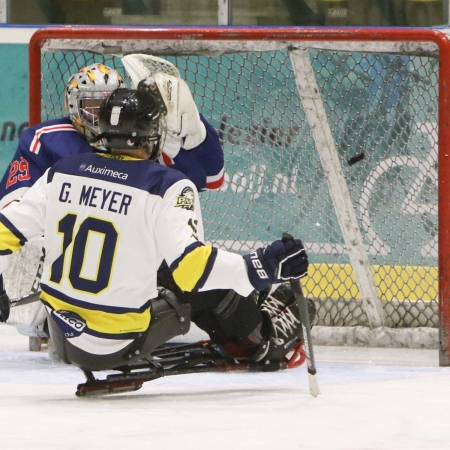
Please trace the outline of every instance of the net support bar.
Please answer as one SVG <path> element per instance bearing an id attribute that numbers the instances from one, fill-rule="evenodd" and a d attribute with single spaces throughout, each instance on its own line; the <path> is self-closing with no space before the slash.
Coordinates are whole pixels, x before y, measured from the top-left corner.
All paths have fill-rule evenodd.
<path id="1" fill-rule="evenodd" d="M 230 25 L 231 23 L 231 10 L 230 6 L 231 0 L 218 0 L 218 25 Z"/>
<path id="2" fill-rule="evenodd" d="M 330 194 L 344 239 L 351 263 L 362 298 L 364 304 L 370 327 L 374 328 L 384 326 L 386 321 L 385 316 L 371 271 L 371 266 L 364 246 L 362 237 L 345 178 L 341 166 L 338 155 L 319 90 L 310 61 L 308 51 L 304 49 L 296 49 L 290 53 L 300 97 L 311 129 L 329 186 Z"/>

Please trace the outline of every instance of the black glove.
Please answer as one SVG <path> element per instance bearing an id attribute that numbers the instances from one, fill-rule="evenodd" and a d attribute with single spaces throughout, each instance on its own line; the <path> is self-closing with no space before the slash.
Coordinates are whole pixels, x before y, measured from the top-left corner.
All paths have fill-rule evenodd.
<path id="1" fill-rule="evenodd" d="M 8 296 L 4 288 L 3 277 L 4 276 L 0 275 L 0 322 L 5 322 L 8 320 L 10 313 L 10 301 Z"/>
<path id="2" fill-rule="evenodd" d="M 254 288 L 259 291 L 272 284 L 285 282 L 294 279 L 299 279 L 307 274 L 308 264 L 308 258 L 303 244 L 301 240 L 292 238 L 291 236 L 287 237 L 284 235 L 282 240 L 278 240 L 269 245 L 265 248 L 261 248 L 243 257 L 247 265 L 249 279 Z"/>

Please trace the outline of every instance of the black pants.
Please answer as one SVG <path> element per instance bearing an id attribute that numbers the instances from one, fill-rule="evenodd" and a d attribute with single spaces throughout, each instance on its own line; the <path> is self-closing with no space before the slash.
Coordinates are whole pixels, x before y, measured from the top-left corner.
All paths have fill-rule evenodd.
<path id="1" fill-rule="evenodd" d="M 262 323 L 262 315 L 259 309 L 256 298 L 256 294 L 252 293 L 249 297 L 243 297 L 235 294 L 232 307 L 228 310 L 226 314 L 219 312 L 221 302 L 234 291 L 227 290 L 216 290 L 194 293 L 182 292 L 176 284 L 167 265 L 163 263 L 158 271 L 158 285 L 166 288 L 174 292 L 176 296 L 182 304 L 189 304 L 191 308 L 191 321 L 208 334 L 213 342 L 222 345 L 231 342 L 241 345 L 245 345 L 245 338 Z"/>

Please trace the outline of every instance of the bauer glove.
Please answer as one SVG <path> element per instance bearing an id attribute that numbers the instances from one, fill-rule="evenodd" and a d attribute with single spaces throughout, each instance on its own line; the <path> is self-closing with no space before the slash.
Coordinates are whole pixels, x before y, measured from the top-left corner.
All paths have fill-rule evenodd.
<path id="1" fill-rule="evenodd" d="M 8 296 L 4 288 L 3 280 L 3 276 L 1 274 L 0 277 L 0 322 L 5 322 L 8 320 L 10 313 L 10 301 Z"/>
<path id="2" fill-rule="evenodd" d="M 247 267 L 249 280 L 255 289 L 259 291 L 272 284 L 286 282 L 292 279 L 297 279 L 301 278 L 307 274 L 308 264 L 308 258 L 302 241 L 298 239 L 282 237 L 284 239 L 276 241 L 264 248 L 260 248 L 244 257 Z"/>

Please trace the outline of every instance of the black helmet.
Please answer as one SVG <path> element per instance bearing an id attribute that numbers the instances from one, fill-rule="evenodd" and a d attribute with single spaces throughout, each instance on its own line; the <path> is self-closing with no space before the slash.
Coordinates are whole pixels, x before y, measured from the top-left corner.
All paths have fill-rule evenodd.
<path id="1" fill-rule="evenodd" d="M 160 153 L 164 115 L 167 111 L 158 90 L 154 91 L 141 89 L 127 89 L 121 88 L 113 91 L 101 104 L 99 114 L 99 128 L 100 134 L 90 143 L 97 142 L 107 149 L 147 149 L 150 159 L 156 159 Z"/>

